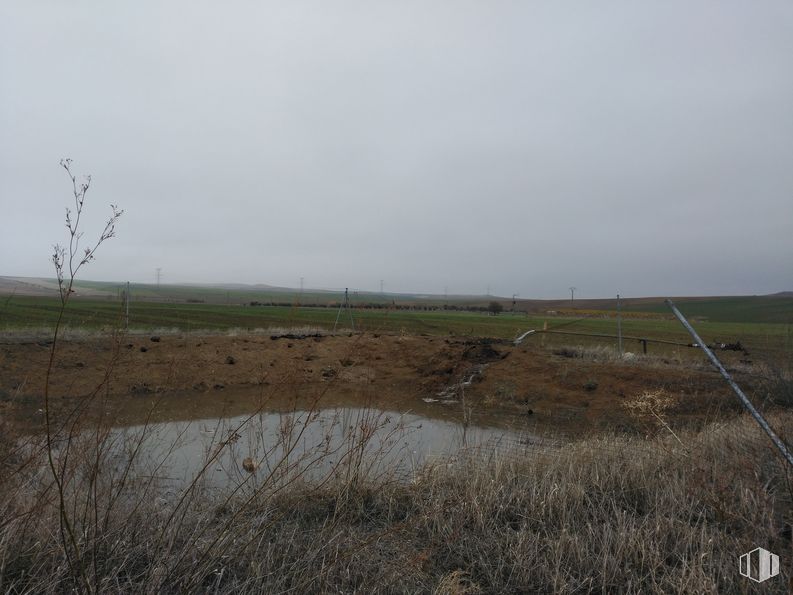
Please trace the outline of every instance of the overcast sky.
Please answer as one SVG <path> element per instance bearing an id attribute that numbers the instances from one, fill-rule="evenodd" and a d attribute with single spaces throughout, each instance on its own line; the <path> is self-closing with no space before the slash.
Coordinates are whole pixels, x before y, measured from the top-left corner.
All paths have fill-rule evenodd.
<path id="1" fill-rule="evenodd" d="M 51 244 L 66 241 L 63 213 L 71 191 L 58 159 L 71 156 L 75 172 L 93 174 L 84 227 L 88 239 L 97 233 L 113 202 L 126 210 L 116 235 L 81 274 L 84 279 L 152 282 L 159 266 L 165 282 L 242 282 L 294 286 L 365 289 L 426 292 L 519 294 L 523 297 L 562 297 L 573 284 L 581 297 L 768 293 L 793 289 L 793 4 L 788 1 L 641 2 L 343 1 L 82 2 L 8 0 L 0 5 L 0 275 L 52 276 Z"/>

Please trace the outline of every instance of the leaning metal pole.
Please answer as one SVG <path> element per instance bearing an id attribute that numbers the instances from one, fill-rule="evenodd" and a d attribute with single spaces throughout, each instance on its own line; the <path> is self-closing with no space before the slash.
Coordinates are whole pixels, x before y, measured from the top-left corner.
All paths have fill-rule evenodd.
<path id="1" fill-rule="evenodd" d="M 760 412 L 756 409 L 741 389 L 735 382 L 714 354 L 702 340 L 694 329 L 670 299 L 666 299 L 666 303 L 671 309 L 677 318 L 683 325 L 695 341 L 698 346 L 704 351 L 714 366 L 725 379 L 739 398 L 746 410 L 748 410 L 783 455 L 789 464 L 793 467 L 793 456 L 787 448 L 783 441 L 774 432 Z"/>
<path id="2" fill-rule="evenodd" d="M 620 295 L 617 294 L 617 318 L 618 340 L 618 351 L 620 356 L 624 355 L 623 354 L 622 328 L 621 321 Z"/>

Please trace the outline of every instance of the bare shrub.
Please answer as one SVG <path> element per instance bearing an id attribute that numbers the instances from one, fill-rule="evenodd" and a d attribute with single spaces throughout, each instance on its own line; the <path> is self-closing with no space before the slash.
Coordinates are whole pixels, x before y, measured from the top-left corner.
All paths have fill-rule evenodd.
<path id="1" fill-rule="evenodd" d="M 262 452 L 257 470 L 219 489 L 200 479 L 175 490 L 159 483 L 135 453 L 147 427 L 123 437 L 107 434 L 97 463 L 95 436 L 74 438 L 72 472 L 83 480 L 69 483 L 66 504 L 75 515 L 78 544 L 84 554 L 89 588 L 94 591 L 149 592 L 205 591 L 220 592 L 341 591 L 394 592 L 735 592 L 746 588 L 735 568 L 736 556 L 760 544 L 774 551 L 785 551 L 785 526 L 793 521 L 784 463 L 769 452 L 766 439 L 746 418 L 679 435 L 686 448 L 666 432 L 651 440 L 605 435 L 542 451 L 523 450 L 493 458 L 475 451 L 419 469 L 412 482 L 363 470 L 358 446 L 371 443 L 371 429 L 357 430 L 337 455 L 350 466 L 312 478 L 300 472 L 294 450 L 289 457 L 290 472 L 272 474 L 273 464 L 287 465 L 285 457 L 274 456 L 269 472 Z M 52 481 L 30 464 L 12 488 L 4 483 L 0 540 L 0 582 L 10 592 L 60 592 L 76 585 L 60 543 L 49 538 L 59 525 L 58 500 L 52 498 Z M 239 428 L 223 428 L 208 448 L 206 461 L 212 465 L 237 447 L 242 461 L 244 440 L 231 440 Z M 301 437 L 300 425 L 284 417 L 282 447 Z M 379 425 L 377 414 L 366 414 L 352 426 Z M 725 436 L 742 436 L 740 447 L 725 449 Z M 790 414 L 773 419 L 779 427 L 793 427 Z M 101 469 L 97 483 L 86 482 L 97 464 Z M 766 586 L 782 593 L 786 577 Z M 316 451 L 301 463 L 312 464 Z M 697 458 L 685 456 L 693 448 Z"/>

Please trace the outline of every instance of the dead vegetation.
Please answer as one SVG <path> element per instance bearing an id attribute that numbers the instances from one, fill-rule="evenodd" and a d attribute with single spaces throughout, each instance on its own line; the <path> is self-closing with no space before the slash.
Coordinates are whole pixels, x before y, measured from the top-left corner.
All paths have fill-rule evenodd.
<path id="1" fill-rule="evenodd" d="M 140 443 L 130 437 L 120 450 L 111 432 L 89 432 L 82 437 L 59 434 L 55 459 L 66 495 L 61 509 L 40 451 L 31 444 L 6 450 L 0 498 L 0 589 L 9 593 L 85 591 L 92 592 L 425 592 L 448 593 L 543 592 L 743 592 L 751 589 L 736 569 L 737 555 L 759 545 L 784 556 L 791 551 L 791 475 L 749 418 L 742 418 L 674 436 L 662 431 L 650 440 L 615 436 L 579 441 L 554 450 L 473 452 L 423 468 L 406 481 L 364 472 L 364 459 L 354 455 L 373 434 L 361 431 L 349 445 L 349 466 L 309 482 L 303 472 L 263 473 L 251 459 L 243 480 L 220 490 L 212 489 L 199 477 L 179 490 L 165 490 L 135 465 Z M 56 538 L 64 511 L 74 526 L 75 544 Z M 784 592 L 787 576 L 763 585 L 768 592 Z M 779 414 L 772 420 L 779 429 L 793 427 L 791 415 Z"/>

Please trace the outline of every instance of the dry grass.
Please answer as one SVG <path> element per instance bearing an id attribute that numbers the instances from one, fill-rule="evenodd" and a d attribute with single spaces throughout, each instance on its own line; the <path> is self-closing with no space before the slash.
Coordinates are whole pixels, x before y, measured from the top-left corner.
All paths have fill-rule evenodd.
<path id="1" fill-rule="evenodd" d="M 689 349 L 685 352 L 678 351 L 674 353 L 658 354 L 653 353 L 645 354 L 638 352 L 625 351 L 621 356 L 614 347 L 604 346 L 561 345 L 547 348 L 556 355 L 588 362 L 606 363 L 621 365 L 628 367 L 640 367 L 645 370 L 649 370 L 669 367 L 686 370 L 690 372 L 713 371 L 713 366 L 705 357 L 700 350 Z M 765 377 L 771 375 L 779 369 L 778 365 L 771 366 L 764 361 L 758 361 L 747 363 L 725 360 L 724 355 L 717 353 L 723 364 L 734 375 L 751 375 L 755 377 Z"/>
<path id="2" fill-rule="evenodd" d="M 619 362 L 629 365 L 636 365 L 644 368 L 662 365 L 666 366 L 670 365 L 692 369 L 707 369 L 710 364 L 705 364 L 687 359 L 678 354 L 644 354 L 640 352 L 625 351 L 621 356 L 614 347 L 602 345 L 587 346 L 579 345 L 561 345 L 547 348 L 556 354 L 573 359 L 580 359 L 585 361 L 614 363 Z"/>
<path id="3" fill-rule="evenodd" d="M 58 443 L 58 465 L 66 484 L 66 511 L 76 532 L 76 549 L 60 538 L 60 512 L 50 476 L 31 444 L 8 457 L 12 445 L 6 444 L 0 530 L 0 590 L 11 593 L 83 591 L 108 592 L 424 592 L 449 593 L 542 592 L 749 592 L 752 586 L 737 571 L 737 555 L 760 545 L 783 556 L 783 574 L 790 556 L 791 476 L 748 417 L 674 437 L 661 432 L 652 440 L 614 436 L 582 441 L 555 450 L 475 452 L 421 469 L 409 482 L 363 472 L 356 448 L 372 435 L 363 430 L 350 445 L 347 468 L 316 480 L 297 471 L 213 490 L 201 480 L 175 491 L 162 490 L 135 466 L 136 439 L 131 438 L 120 452 L 113 433 L 89 432 Z M 786 575 L 764 585 L 765 592 L 785 592 Z M 793 428 L 793 416 L 781 413 L 773 421 L 778 428 Z"/>

